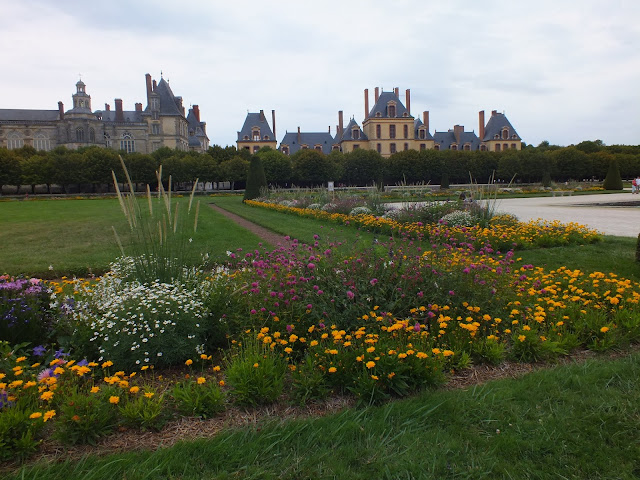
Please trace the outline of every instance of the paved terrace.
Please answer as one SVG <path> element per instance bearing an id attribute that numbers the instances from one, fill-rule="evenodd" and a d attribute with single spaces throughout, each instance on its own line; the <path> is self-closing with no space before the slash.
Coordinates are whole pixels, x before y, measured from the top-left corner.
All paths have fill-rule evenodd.
<path id="1" fill-rule="evenodd" d="M 630 193 L 585 195 L 573 196 L 502 199 L 498 198 L 496 202 L 496 211 L 514 214 L 522 221 L 539 219 L 560 221 L 564 223 L 575 222 L 589 227 L 607 235 L 631 237 L 637 237 L 640 232 L 640 195 L 635 195 Z"/>

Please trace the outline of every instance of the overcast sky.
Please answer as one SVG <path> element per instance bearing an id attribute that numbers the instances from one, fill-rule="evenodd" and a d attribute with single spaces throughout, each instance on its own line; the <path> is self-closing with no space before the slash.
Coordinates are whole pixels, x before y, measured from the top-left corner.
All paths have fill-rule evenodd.
<path id="1" fill-rule="evenodd" d="M 375 86 L 388 91 L 399 86 L 401 102 L 405 103 L 405 89 L 411 89 L 411 114 L 417 117 L 425 110 L 430 111 L 430 131 L 445 131 L 459 124 L 478 133 L 478 111 L 485 109 L 487 121 L 491 110 L 503 111 L 525 143 L 537 145 L 544 140 L 563 146 L 600 138 L 605 144 L 640 144 L 640 0 L 630 0 L 442 1 L 422 0 L 226 1 L 113 0 L 97 2 L 89 0 L 0 0 L 2 69 L 0 74 L 1 108 L 56 109 L 59 100 L 69 109 L 80 73 L 95 111 L 121 97 L 125 110 L 134 110 L 135 102 L 146 104 L 145 73 L 168 80 L 175 95 L 182 96 L 186 108 L 198 103 L 212 145 L 234 145 L 248 111 L 276 112 L 276 135 L 279 142 L 287 131 L 335 131 L 339 110 L 344 111 L 345 125 L 352 116 L 361 126 L 364 115 L 364 88 L 369 88 L 371 109 Z"/>

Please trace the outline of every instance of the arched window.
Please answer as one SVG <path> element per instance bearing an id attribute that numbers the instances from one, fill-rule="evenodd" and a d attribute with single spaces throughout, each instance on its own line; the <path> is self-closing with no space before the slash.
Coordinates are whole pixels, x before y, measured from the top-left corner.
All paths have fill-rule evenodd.
<path id="1" fill-rule="evenodd" d="M 267 141 L 271 138 L 267 135 L 265 135 L 263 138 L 263 140 Z"/>
<path id="2" fill-rule="evenodd" d="M 95 129 L 94 128 L 90 128 L 89 131 L 89 139 L 90 143 L 95 143 L 96 139 L 95 133 Z"/>
<path id="3" fill-rule="evenodd" d="M 322 152 L 322 146 L 320 145 L 315 145 L 315 147 L 314 147 L 316 151 Z"/>
<path id="4" fill-rule="evenodd" d="M 426 139 L 426 129 L 424 128 L 420 128 L 418 132 L 418 135 L 419 139 Z"/>
<path id="5" fill-rule="evenodd" d="M 508 139 L 509 137 L 509 129 L 505 127 L 502 131 L 502 139 Z"/>
<path id="6" fill-rule="evenodd" d="M 456 150 L 458 149 L 456 144 L 451 144 L 450 146 L 450 150 Z"/>
<path id="7" fill-rule="evenodd" d="M 84 130 L 82 127 L 77 127 L 75 131 L 76 137 L 76 142 L 83 142 L 85 141 L 85 137 Z"/>
<path id="8" fill-rule="evenodd" d="M 22 137 L 19 133 L 15 132 L 12 132 L 7 135 L 7 148 L 11 150 L 11 149 L 15 149 L 20 148 L 24 146 L 24 141 Z"/>
<path id="9" fill-rule="evenodd" d="M 107 148 L 111 148 L 112 144 L 110 135 L 109 134 L 105 132 L 104 135 L 104 139 L 105 145 Z"/>
<path id="10" fill-rule="evenodd" d="M 434 150 L 435 150 L 439 151 L 440 149 L 440 145 L 436 144 L 435 146 L 434 144 Z"/>
<path id="11" fill-rule="evenodd" d="M 126 132 L 122 134 L 122 135 L 120 143 L 120 149 L 126 153 L 130 153 L 135 152 L 135 141 L 133 137 L 130 133 Z"/>
<path id="12" fill-rule="evenodd" d="M 37 150 L 42 150 L 46 151 L 50 150 L 50 141 L 48 137 L 44 134 L 43 133 L 39 133 L 35 135 L 34 140 L 34 148 Z"/>
<path id="13" fill-rule="evenodd" d="M 472 150 L 471 149 L 470 144 L 468 143 L 466 143 L 463 148 L 463 150 L 468 151 Z"/>

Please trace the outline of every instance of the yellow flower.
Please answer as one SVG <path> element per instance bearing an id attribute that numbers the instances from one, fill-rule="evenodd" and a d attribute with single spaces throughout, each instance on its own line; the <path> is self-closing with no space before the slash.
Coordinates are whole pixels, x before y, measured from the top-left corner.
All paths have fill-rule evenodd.
<path id="1" fill-rule="evenodd" d="M 259 364 L 258 363 L 254 363 L 253 367 L 256 368 L 260 367 L 259 366 Z"/>
<path id="2" fill-rule="evenodd" d="M 113 362 L 111 361 L 106 361 L 102 363 L 102 368 L 106 368 L 112 366 L 113 364 Z"/>
<path id="3" fill-rule="evenodd" d="M 454 354 L 454 352 L 450 350 L 444 350 L 443 355 L 446 357 L 453 356 Z"/>
<path id="4" fill-rule="evenodd" d="M 200 384 L 200 385 L 205 383 L 206 381 L 207 380 L 203 377 L 198 377 L 197 379 L 197 383 Z"/>
<path id="5" fill-rule="evenodd" d="M 369 369 L 373 368 L 374 366 L 375 368 L 376 363 L 374 361 L 370 361 L 366 363 L 366 367 Z"/>
<path id="6" fill-rule="evenodd" d="M 140 388 L 141 387 L 135 386 L 134 386 L 129 389 L 129 392 L 133 394 L 137 394 L 139 392 Z"/>
<path id="7" fill-rule="evenodd" d="M 310 342 L 310 346 L 312 347 L 318 345 L 318 341 L 314 340 Z"/>
<path id="8" fill-rule="evenodd" d="M 52 418 L 52 417 L 56 415 L 56 414 L 55 410 L 50 410 L 46 412 L 45 412 L 43 420 L 45 422 Z"/>
<path id="9" fill-rule="evenodd" d="M 338 370 L 334 367 L 330 367 L 328 370 L 329 373 L 334 373 Z"/>
<path id="10" fill-rule="evenodd" d="M 29 381 L 24 384 L 23 389 L 26 389 L 37 385 L 38 384 L 34 381 Z"/>
<path id="11" fill-rule="evenodd" d="M 32 419 L 36 419 L 42 417 L 42 413 L 40 412 L 35 412 L 31 414 L 30 414 L 29 418 Z"/>
<path id="12" fill-rule="evenodd" d="M 146 398 L 151 398 L 155 395 L 154 394 L 153 392 L 148 392 L 144 393 L 144 395 Z"/>
<path id="13" fill-rule="evenodd" d="M 112 404 L 118 404 L 120 400 L 121 399 L 117 396 L 110 396 L 109 401 Z"/>
<path id="14" fill-rule="evenodd" d="M 220 366 L 217 365 L 213 367 L 213 371 L 217 372 L 220 371 L 221 367 L 220 369 Z"/>
<path id="15" fill-rule="evenodd" d="M 378 376 L 374 375 L 371 375 L 371 378 L 377 381 L 379 379 Z"/>
<path id="16" fill-rule="evenodd" d="M 208 358 L 209 357 L 205 354 L 201 354 L 200 357 L 203 360 L 207 360 Z"/>
<path id="17" fill-rule="evenodd" d="M 188 366 L 192 365 L 193 363 L 194 362 L 190 359 L 186 360 L 185 364 Z"/>
<path id="18" fill-rule="evenodd" d="M 224 380 L 220 380 L 219 383 L 220 386 L 224 386 L 225 384 Z"/>
<path id="19" fill-rule="evenodd" d="M 91 388 L 90 393 L 95 393 L 99 392 L 100 388 L 97 386 L 95 386 Z"/>
<path id="20" fill-rule="evenodd" d="M 605 326 L 601 328 L 600 331 L 600 332 L 605 333 L 610 330 L 609 329 L 609 328 Z"/>
<path id="21" fill-rule="evenodd" d="M 524 342 L 526 338 L 526 336 L 524 335 L 520 335 L 519 337 L 518 335 L 518 339 L 520 342 Z"/>
<path id="22" fill-rule="evenodd" d="M 375 346 L 370 346 L 372 347 L 369 347 L 365 350 L 369 353 L 371 353 L 375 351 Z"/>
<path id="23" fill-rule="evenodd" d="M 19 363 L 24 361 L 28 358 L 25 356 L 21 356 L 16 359 L 16 363 Z"/>
<path id="24" fill-rule="evenodd" d="M 45 391 L 45 392 L 41 394 L 40 398 L 43 400 L 48 401 L 53 397 L 54 393 L 55 392 L 49 391 Z"/>

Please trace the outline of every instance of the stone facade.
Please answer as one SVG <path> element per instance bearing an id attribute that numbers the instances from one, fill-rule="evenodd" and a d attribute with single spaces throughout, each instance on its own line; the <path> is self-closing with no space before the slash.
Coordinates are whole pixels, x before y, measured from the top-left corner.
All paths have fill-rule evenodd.
<path id="1" fill-rule="evenodd" d="M 162 77 L 159 83 L 146 74 L 146 97 L 147 105 L 144 111 L 142 103 L 135 103 L 135 110 L 124 110 L 122 100 L 114 99 L 115 111 L 106 103 L 104 110 L 92 110 L 91 97 L 86 90 L 86 85 L 81 80 L 76 83 L 76 91 L 72 96 L 73 107 L 65 112 L 63 102 L 58 102 L 58 110 L 0 109 L 0 147 L 13 149 L 28 145 L 40 150 L 48 151 L 58 146 L 64 146 L 71 149 L 94 145 L 126 152 L 150 153 L 162 147 L 180 150 L 206 152 L 210 144 L 206 132 L 206 122 L 201 122 L 198 105 L 193 106 L 186 116 L 181 97 L 174 96 L 168 83 Z"/>

